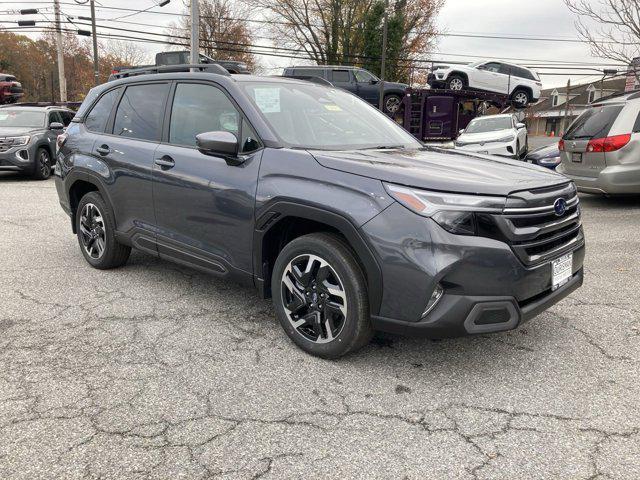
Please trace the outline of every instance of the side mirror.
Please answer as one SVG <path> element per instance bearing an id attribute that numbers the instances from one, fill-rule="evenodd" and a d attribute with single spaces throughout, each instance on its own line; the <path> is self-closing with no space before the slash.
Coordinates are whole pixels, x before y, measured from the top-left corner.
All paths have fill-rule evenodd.
<path id="1" fill-rule="evenodd" d="M 220 156 L 229 162 L 236 165 L 243 162 L 238 157 L 239 143 L 235 134 L 227 131 L 211 131 L 201 133 L 196 136 L 196 143 L 198 150 L 205 154 L 215 156 Z"/>
<path id="2" fill-rule="evenodd" d="M 476 67 L 478 70 L 485 70 L 487 69 L 486 65 L 480 65 Z"/>
<path id="3" fill-rule="evenodd" d="M 526 128 L 526 125 L 523 123 L 517 123 L 516 126 L 517 130 L 518 129 Z"/>
<path id="4" fill-rule="evenodd" d="M 368 82 L 372 85 L 374 85 L 378 83 L 378 80 L 374 79 L 372 79 Z"/>
<path id="5" fill-rule="evenodd" d="M 459 130 L 459 134 L 463 134 L 465 130 L 464 129 L 460 129 L 462 130 Z"/>
<path id="6" fill-rule="evenodd" d="M 63 124 L 59 122 L 53 122 L 49 125 L 49 129 L 52 130 L 61 130 L 65 128 Z"/>

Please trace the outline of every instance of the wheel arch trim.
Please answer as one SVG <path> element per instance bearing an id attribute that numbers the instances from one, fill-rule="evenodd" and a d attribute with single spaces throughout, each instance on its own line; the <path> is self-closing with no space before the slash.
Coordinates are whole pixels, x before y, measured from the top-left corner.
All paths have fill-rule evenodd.
<path id="1" fill-rule="evenodd" d="M 373 316 L 379 312 L 383 291 L 382 270 L 371 248 L 360 231 L 353 222 L 340 213 L 310 204 L 283 200 L 276 200 L 262 207 L 259 215 L 256 220 L 254 232 L 253 247 L 254 282 L 263 297 L 268 296 L 270 278 L 265 278 L 269 266 L 264 263 L 263 241 L 268 232 L 278 225 L 285 219 L 293 217 L 312 221 L 324 224 L 335 229 L 344 236 L 363 267 L 367 282 L 370 311 Z"/>
<path id="2" fill-rule="evenodd" d="M 106 203 L 111 207 L 112 205 L 111 199 L 109 194 L 103 183 L 100 179 L 99 175 L 89 171 L 83 171 L 73 170 L 65 177 L 66 191 L 70 209 L 71 211 L 71 219 L 73 234 L 77 233 L 75 221 L 75 208 L 72 204 L 71 199 L 71 190 L 76 183 L 80 181 L 91 184 L 96 187 L 97 190 L 103 198 Z"/>

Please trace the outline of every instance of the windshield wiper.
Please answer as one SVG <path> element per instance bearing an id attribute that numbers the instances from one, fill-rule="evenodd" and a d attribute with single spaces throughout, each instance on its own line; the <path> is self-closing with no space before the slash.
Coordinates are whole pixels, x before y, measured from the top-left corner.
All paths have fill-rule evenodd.
<path id="1" fill-rule="evenodd" d="M 381 145 L 379 146 L 369 147 L 358 149 L 361 150 L 383 150 L 398 149 L 402 149 L 406 147 L 403 145 Z"/>

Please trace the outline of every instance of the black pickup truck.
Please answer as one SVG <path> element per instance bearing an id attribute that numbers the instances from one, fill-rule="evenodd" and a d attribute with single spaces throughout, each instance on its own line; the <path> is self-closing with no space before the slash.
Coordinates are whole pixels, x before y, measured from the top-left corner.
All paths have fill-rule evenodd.
<path id="1" fill-rule="evenodd" d="M 190 52 L 186 50 L 184 51 L 177 51 L 161 52 L 155 55 L 155 64 L 151 65 L 127 66 L 118 66 L 112 68 L 109 80 L 113 80 L 117 75 L 126 70 L 135 69 L 141 69 L 160 66 L 176 66 L 176 71 L 183 71 L 181 65 L 190 64 Z M 231 74 L 248 74 L 250 73 L 245 63 L 231 60 L 216 60 L 200 53 L 199 58 L 199 63 L 206 64 L 217 64 L 223 67 Z"/>

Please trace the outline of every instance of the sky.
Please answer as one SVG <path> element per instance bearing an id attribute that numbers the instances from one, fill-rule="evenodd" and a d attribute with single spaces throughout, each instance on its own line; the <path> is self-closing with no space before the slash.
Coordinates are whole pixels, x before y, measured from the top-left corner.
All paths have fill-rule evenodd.
<path id="1" fill-rule="evenodd" d="M 587 44 L 567 41 L 579 39 L 574 24 L 576 17 L 569 12 L 563 0 L 447 0 L 437 20 L 437 25 L 445 35 L 440 39 L 433 57 L 446 63 L 454 60 L 471 62 L 482 58 L 511 60 L 522 65 L 547 66 L 559 62 L 611 63 L 591 56 Z M 170 13 L 182 13 L 185 7 L 182 0 L 173 0 L 162 8 L 154 6 L 154 0 L 98 0 L 95 5 L 101 6 L 143 9 L 150 7 L 155 11 Z M 127 24 L 123 27 L 159 33 L 163 33 L 170 22 L 177 20 L 177 16 L 146 13 L 140 13 L 121 19 L 126 21 L 146 23 L 154 26 L 145 27 Z M 568 77 L 573 84 L 592 81 L 601 77 L 599 73 L 588 70 L 577 71 L 574 66 L 572 75 L 542 75 L 544 88 L 566 85 Z M 264 74 L 278 74 L 284 66 L 301 62 L 293 59 L 260 56 L 260 61 Z M 20 2 L 0 2 L 0 11 L 15 8 L 47 8 L 46 17 L 52 19 L 52 2 L 36 2 L 27 0 Z M 89 16 L 89 4 L 81 5 L 76 4 L 87 0 L 61 0 L 63 14 Z M 450 36 L 459 34 L 494 35 L 559 39 L 563 41 L 536 41 L 516 39 L 473 38 Z M 105 19 L 111 19 L 132 13 L 124 11 L 97 9 L 98 24 Z M 162 45 L 140 43 L 151 61 L 156 52 L 163 50 Z M 0 20 L 4 22 L 19 17 L 0 14 Z M 269 36 L 269 31 L 257 30 L 256 36 Z M 268 41 L 257 39 L 253 43 L 268 45 Z M 254 30 L 259 24 L 251 23 Z M 33 17 L 44 21 L 43 16 Z M 547 68 L 547 72 L 558 71 Z M 544 67 L 536 70 L 544 72 Z"/>

